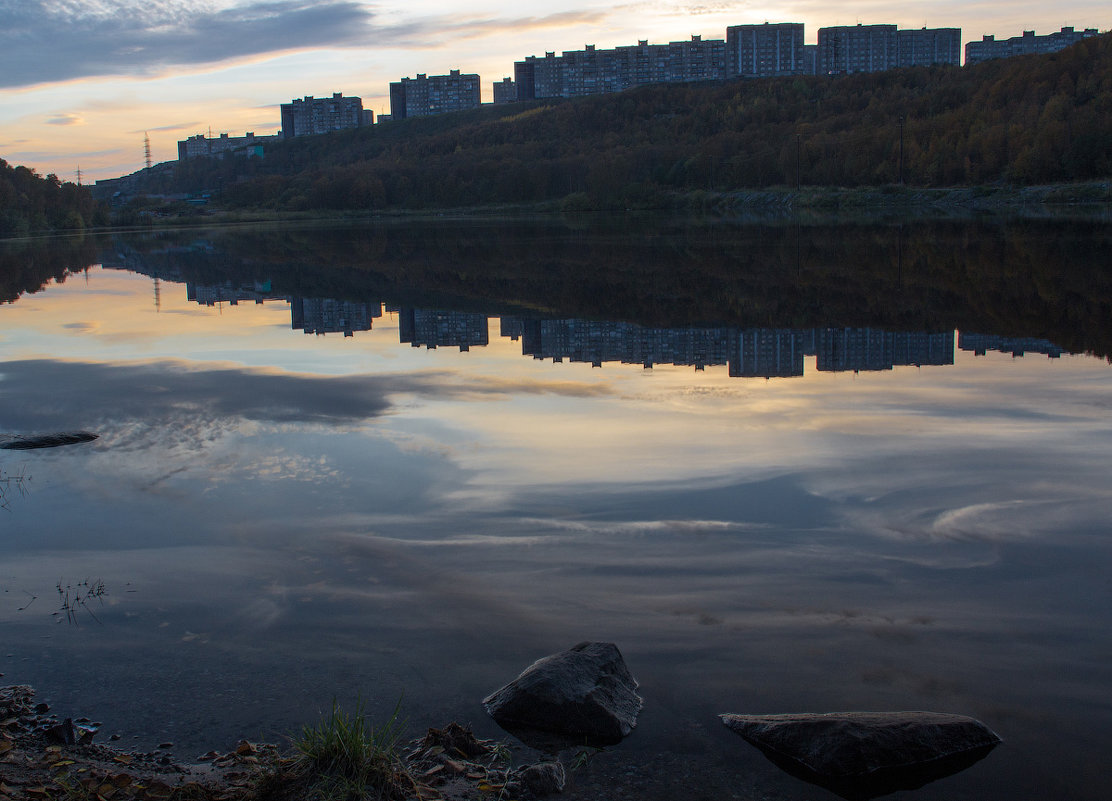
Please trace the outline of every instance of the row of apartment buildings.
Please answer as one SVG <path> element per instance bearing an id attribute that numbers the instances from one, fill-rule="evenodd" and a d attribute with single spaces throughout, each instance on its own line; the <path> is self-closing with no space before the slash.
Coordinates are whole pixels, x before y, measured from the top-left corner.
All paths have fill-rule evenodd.
<path id="1" fill-rule="evenodd" d="M 727 27 L 726 39 L 704 39 L 697 35 L 688 40 L 655 45 L 643 40 L 634 45 L 601 50 L 590 44 L 582 50 L 545 53 L 544 57 L 530 56 L 514 64 L 514 76 L 494 84 L 494 103 L 608 93 L 649 84 L 803 75 L 835 75 L 882 71 L 902 67 L 962 64 L 961 28 L 901 29 L 891 24 L 820 27 L 815 45 L 804 45 L 804 23 L 766 23 Z M 446 76 L 420 76 L 390 84 L 391 118 L 399 119 L 478 107 L 479 103 L 479 75 L 454 72 Z M 1078 31 L 1068 27 L 1048 36 L 1037 36 L 1029 30 L 1021 37 L 998 41 L 992 36 L 965 45 L 966 64 L 1018 54 L 1056 52 L 1098 32 L 1095 28 Z"/>
<path id="2" fill-rule="evenodd" d="M 767 23 L 727 27 L 726 39 L 705 39 L 695 35 L 689 40 L 654 45 L 643 39 L 635 45 L 601 50 L 590 44 L 582 50 L 545 53 L 544 57 L 529 56 L 514 64 L 514 77 L 494 83 L 494 103 L 609 93 L 649 84 L 805 75 L 835 75 L 885 71 L 893 68 L 938 65 L 960 66 L 962 53 L 960 28 L 900 29 L 893 24 L 820 27 L 815 45 L 804 45 L 804 23 Z M 275 136 L 194 136 L 178 143 L 178 160 L 238 153 L 261 156 L 266 140 L 303 136 L 374 124 L 373 111 L 363 110 L 361 98 L 334 93 L 331 98 L 304 97 L 281 105 L 281 133 Z M 381 121 L 427 116 L 480 107 L 480 75 L 453 70 L 447 75 L 406 77 L 389 85 L 390 112 Z M 1079 31 L 1067 27 L 1043 37 L 1027 30 L 1020 36 L 998 41 L 991 35 L 965 45 L 965 64 L 1018 55 L 1056 52 L 1099 32 L 1093 28 Z"/>

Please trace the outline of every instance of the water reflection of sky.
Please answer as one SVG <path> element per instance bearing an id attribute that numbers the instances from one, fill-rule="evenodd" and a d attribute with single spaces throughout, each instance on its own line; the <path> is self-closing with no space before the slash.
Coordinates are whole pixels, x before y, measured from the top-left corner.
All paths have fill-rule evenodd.
<path id="1" fill-rule="evenodd" d="M 29 492 L 0 517 L 0 624 L 4 631 L 4 680 L 37 683 L 59 704 L 202 750 L 243 735 L 295 726 L 332 700 L 362 694 L 389 708 L 403 691 L 418 724 L 461 718 L 489 728 L 476 701 L 534 658 L 590 637 L 616 641 L 642 682 L 647 708 L 628 753 L 671 747 L 678 727 L 704 756 L 764 774 L 768 769 L 715 727 L 714 713 L 926 708 L 980 716 L 1003 735 L 1007 745 L 975 769 L 917 793 L 919 798 L 1020 797 L 1033 785 L 1050 797 L 1100 798 L 1095 766 L 1111 744 L 1108 537 L 1111 373 L 1099 359 L 956 355 L 954 366 L 853 374 L 806 371 L 803 379 L 731 379 L 724 369 L 558 364 L 521 357 L 521 344 L 490 334 L 490 345 L 464 353 L 402 346 L 395 314 L 352 338 L 306 336 L 290 329 L 289 306 L 279 303 L 208 308 L 187 302 L 180 285 L 162 283 L 157 311 L 149 278 L 96 270 L 0 309 L 0 431 L 90 429 L 102 435 L 93 445 L 4 456 L 0 468 L 27 472 Z M 109 590 L 94 622 L 72 628 L 53 624 L 55 584 L 102 578 Z M 142 699 L 122 709 L 121 695 Z"/>

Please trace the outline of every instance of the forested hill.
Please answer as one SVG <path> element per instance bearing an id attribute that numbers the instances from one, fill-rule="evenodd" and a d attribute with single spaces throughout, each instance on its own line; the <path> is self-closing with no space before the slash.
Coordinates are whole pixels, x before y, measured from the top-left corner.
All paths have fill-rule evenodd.
<path id="1" fill-rule="evenodd" d="M 42 178 L 33 170 L 23 166 L 12 166 L 0 158 L 0 238 L 21 236 L 42 231 L 81 230 L 95 224 L 107 223 L 106 211 L 93 201 L 88 188 L 61 181 L 54 174 Z"/>
<path id="2" fill-rule="evenodd" d="M 147 191 L 216 191 L 228 206 L 294 209 L 432 208 L 561 200 L 571 204 L 650 206 L 678 193 L 799 185 L 849 187 L 898 183 L 931 187 L 996 183 L 1028 184 L 1112 177 L 1112 35 L 1105 34 L 1055 54 L 998 60 L 970 67 L 917 68 L 843 77 L 801 77 L 708 84 L 661 85 L 579 99 L 506 105 L 298 139 L 268 147 L 265 159 L 190 160 L 149 179 Z"/>

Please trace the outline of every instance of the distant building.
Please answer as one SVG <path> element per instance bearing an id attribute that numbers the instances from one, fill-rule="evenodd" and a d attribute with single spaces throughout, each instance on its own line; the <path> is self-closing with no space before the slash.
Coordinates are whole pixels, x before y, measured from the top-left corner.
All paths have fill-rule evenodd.
<path id="1" fill-rule="evenodd" d="M 929 29 L 925 27 L 921 29 L 898 30 L 897 35 L 897 67 L 941 65 L 961 66 L 961 28 L 945 28 Z"/>
<path id="2" fill-rule="evenodd" d="M 592 44 L 579 51 L 565 51 L 559 56 L 547 51 L 543 59 L 532 55 L 516 63 L 514 80 L 519 101 L 540 98 L 573 97 L 614 92 L 649 84 L 722 80 L 728 76 L 725 40 L 705 40 L 696 35 L 689 40 L 651 46 L 646 39 L 635 45 L 600 51 Z"/>
<path id="3" fill-rule="evenodd" d="M 370 126 L 374 124 L 374 114 L 373 110 L 367 109 L 362 110 L 362 126 Z"/>
<path id="4" fill-rule="evenodd" d="M 731 343 L 731 350 L 728 369 L 730 377 L 789 377 L 802 376 L 804 372 L 804 347 L 802 331 L 787 329 L 747 329 L 736 332 Z"/>
<path id="5" fill-rule="evenodd" d="M 517 102 L 517 88 L 513 79 L 506 77 L 502 81 L 493 83 L 493 103 L 498 104 Z"/>
<path id="6" fill-rule="evenodd" d="M 429 349 L 440 347 L 458 347 L 460 351 L 467 352 L 471 346 L 488 346 L 488 317 L 478 313 L 444 310 L 401 308 L 399 312 L 399 338 L 401 343 L 410 343 L 412 347 L 425 347 Z"/>
<path id="7" fill-rule="evenodd" d="M 982 334 L 959 332 L 958 343 L 959 349 L 963 351 L 971 351 L 978 356 L 983 356 L 989 351 L 994 351 L 1010 354 L 1014 357 L 1023 357 L 1027 352 L 1044 354 L 1049 358 L 1059 358 L 1068 351 L 1045 339 L 1031 338 L 1013 338 Z"/>
<path id="8" fill-rule="evenodd" d="M 287 139 L 300 136 L 319 134 L 339 130 L 361 127 L 364 123 L 364 116 L 361 97 L 343 97 L 342 93 L 334 93 L 331 98 L 316 98 L 309 96 L 281 105 L 282 136 Z"/>
<path id="9" fill-rule="evenodd" d="M 802 74 L 804 70 L 804 23 L 782 23 L 772 24 L 766 23 L 758 25 L 743 25 L 728 27 L 726 42 L 727 64 L 727 77 L 755 78 Z"/>
<path id="10" fill-rule="evenodd" d="M 461 74 L 460 70 L 451 70 L 449 74 L 429 76 L 419 73 L 414 80 L 407 77 L 390 84 L 391 119 L 395 120 L 428 116 L 480 107 L 480 79 L 478 74 Z"/>
<path id="11" fill-rule="evenodd" d="M 819 72 L 818 66 L 819 62 L 818 57 L 818 46 L 817 45 L 803 45 L 803 74 L 808 75 L 817 75 Z"/>
<path id="12" fill-rule="evenodd" d="M 182 161 L 197 157 L 221 157 L 230 153 L 238 153 L 252 157 L 262 156 L 264 146 L 267 142 L 275 140 L 278 136 L 266 136 L 256 137 L 253 132 L 248 132 L 242 137 L 232 137 L 225 132 L 216 137 L 207 137 L 201 133 L 178 142 L 178 160 Z"/>
<path id="13" fill-rule="evenodd" d="M 866 25 L 859 24 L 855 26 L 837 26 L 818 29 L 818 70 L 820 74 L 833 75 L 876 72 L 891 69 L 898 65 L 897 26 L 888 24 Z"/>
<path id="14" fill-rule="evenodd" d="M 328 333 L 341 333 L 346 337 L 352 337 L 355 331 L 369 331 L 372 327 L 372 320 L 382 315 L 382 303 L 370 303 L 322 298 L 301 298 L 295 297 L 290 299 L 291 315 L 291 329 L 302 330 L 305 334 L 324 335 Z"/>
<path id="15" fill-rule="evenodd" d="M 993 35 L 984 35 L 981 42 L 970 42 L 965 45 L 965 62 L 966 66 L 989 60 L 1020 55 L 1042 54 L 1056 52 L 1075 44 L 1083 39 L 1098 35 L 1098 30 L 1094 28 L 1076 31 L 1071 27 L 1064 27 L 1058 32 L 1038 37 L 1034 31 L 1024 31 L 1022 35 L 1004 40 L 996 40 Z"/>

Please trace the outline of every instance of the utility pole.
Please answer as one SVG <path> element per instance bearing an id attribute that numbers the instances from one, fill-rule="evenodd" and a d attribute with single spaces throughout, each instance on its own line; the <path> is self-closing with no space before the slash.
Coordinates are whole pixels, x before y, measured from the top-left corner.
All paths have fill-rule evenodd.
<path id="1" fill-rule="evenodd" d="M 77 166 L 76 175 L 77 185 L 80 186 L 82 185 L 82 175 L 80 165 Z"/>
<path id="2" fill-rule="evenodd" d="M 801 140 L 801 135 L 797 133 L 796 150 L 796 185 L 797 193 L 800 189 L 801 182 L 800 175 L 800 162 Z"/>
<path id="3" fill-rule="evenodd" d="M 148 169 L 152 166 L 152 160 L 149 133 L 145 132 L 144 142 L 145 164 Z"/>
<path id="4" fill-rule="evenodd" d="M 899 123 L 900 138 L 899 151 L 899 166 L 898 170 L 899 176 L 899 184 L 904 185 L 904 128 L 905 118 L 902 114 L 898 119 Z"/>

